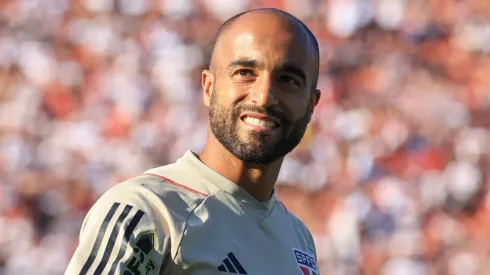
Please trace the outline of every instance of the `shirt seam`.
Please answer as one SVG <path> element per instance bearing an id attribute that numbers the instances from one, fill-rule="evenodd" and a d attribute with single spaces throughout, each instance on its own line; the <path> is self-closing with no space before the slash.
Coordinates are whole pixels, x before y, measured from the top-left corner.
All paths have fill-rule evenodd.
<path id="1" fill-rule="evenodd" d="M 159 179 L 163 180 L 168 183 L 178 187 L 186 190 L 195 194 L 205 197 L 210 196 L 207 194 L 202 192 L 195 189 L 179 183 L 171 179 L 164 176 L 152 173 L 146 173 L 142 174 L 145 175 L 159 178 Z"/>
<path id="2" fill-rule="evenodd" d="M 263 217 L 257 217 L 258 220 L 262 222 L 266 220 L 272 213 L 278 202 L 278 201 L 277 197 L 274 202 L 274 204 L 271 208 L 269 212 L 266 216 L 262 218 Z M 210 184 L 214 185 L 214 186 L 219 189 L 211 195 L 214 195 L 220 191 L 224 192 L 226 194 L 235 198 L 235 196 L 233 196 L 233 194 L 227 191 L 207 180 L 204 180 Z M 247 207 L 251 207 L 249 206 L 247 205 Z M 288 213 L 289 215 L 289 212 Z"/>
<path id="3" fill-rule="evenodd" d="M 185 220 L 183 229 L 181 233 L 180 234 L 180 239 L 176 249 L 177 252 L 176 253 L 172 259 L 174 262 L 175 264 L 176 262 L 176 260 L 180 252 L 179 252 L 184 239 L 184 233 L 187 228 L 188 221 L 190 217 L 195 211 L 195 210 L 211 197 L 214 197 L 215 194 L 221 190 L 217 190 L 217 191 L 213 193 L 202 199 L 202 201 L 197 204 L 189 213 Z M 182 258 L 181 261 L 183 264 Z"/>
<path id="4" fill-rule="evenodd" d="M 265 221 L 272 213 L 277 204 L 277 199 L 274 203 L 274 204 L 271 208 L 270 212 L 262 219 L 261 220 L 261 221 Z"/>

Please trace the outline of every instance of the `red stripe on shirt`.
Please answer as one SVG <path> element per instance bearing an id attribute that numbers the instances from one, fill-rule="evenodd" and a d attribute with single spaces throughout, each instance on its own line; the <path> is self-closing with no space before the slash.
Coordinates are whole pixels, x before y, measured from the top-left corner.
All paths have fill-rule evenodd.
<path id="1" fill-rule="evenodd" d="M 148 173 L 143 174 L 143 175 L 147 175 L 157 177 L 162 179 L 174 185 L 187 190 L 196 194 L 206 197 L 208 196 L 207 194 L 200 192 L 189 187 L 178 183 L 170 179 L 160 175 L 156 174 Z"/>
<path id="2" fill-rule="evenodd" d="M 283 202 L 280 202 L 284 208 L 287 213 L 289 214 L 289 212 L 285 206 Z"/>

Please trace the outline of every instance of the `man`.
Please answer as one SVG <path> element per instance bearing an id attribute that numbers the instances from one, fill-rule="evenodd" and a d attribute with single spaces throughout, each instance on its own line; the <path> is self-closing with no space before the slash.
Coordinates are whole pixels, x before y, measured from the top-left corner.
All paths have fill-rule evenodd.
<path id="1" fill-rule="evenodd" d="M 308 229 L 281 204 L 274 194 L 274 187 L 284 156 L 300 142 L 320 96 L 320 91 L 316 89 L 319 61 L 318 45 L 313 35 L 299 20 L 287 13 L 274 9 L 261 9 L 247 12 L 236 16 L 224 23 L 218 32 L 209 69 L 202 72 L 203 102 L 209 109 L 209 130 L 205 147 L 199 155 L 189 151 L 175 163 L 150 170 L 144 174 L 115 186 L 100 198 L 89 212 L 82 225 L 79 245 L 65 274 L 170 274 L 175 275 L 186 274 L 318 274 L 314 244 Z"/>

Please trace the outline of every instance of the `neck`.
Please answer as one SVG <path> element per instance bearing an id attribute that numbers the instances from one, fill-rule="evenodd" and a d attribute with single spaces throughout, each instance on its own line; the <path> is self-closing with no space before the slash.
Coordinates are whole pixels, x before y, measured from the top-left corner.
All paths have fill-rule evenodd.
<path id="1" fill-rule="evenodd" d="M 283 158 L 277 160 L 269 164 L 258 164 L 245 162 L 237 158 L 232 154 L 210 133 L 203 151 L 199 155 L 200 160 L 209 167 L 247 191 L 256 199 L 260 201 L 265 201 L 269 199 L 272 194 L 274 187 L 276 181 L 282 164 Z"/>

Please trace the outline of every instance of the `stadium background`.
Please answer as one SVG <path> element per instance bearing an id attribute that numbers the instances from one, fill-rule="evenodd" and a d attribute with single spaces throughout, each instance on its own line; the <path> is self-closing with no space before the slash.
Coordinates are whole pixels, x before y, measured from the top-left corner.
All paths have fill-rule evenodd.
<path id="1" fill-rule="evenodd" d="M 207 114 L 201 103 L 200 72 L 206 66 L 214 33 L 223 20 L 245 9 L 261 7 L 279 7 L 303 19 L 317 36 L 321 47 L 321 73 L 319 83 L 323 96 L 303 142 L 284 162 L 277 189 L 285 204 L 309 226 L 314 235 L 322 274 L 395 274 L 490 274 L 490 197 L 488 192 L 490 164 L 489 138 L 490 52 L 490 0 L 451 1 L 447 0 L 232 0 L 1 0 L 0 5 L 0 274 L 62 274 L 75 248 L 82 219 L 98 196 L 113 185 L 152 167 L 168 163 L 179 157 L 188 149 L 199 150 L 205 140 Z"/>

